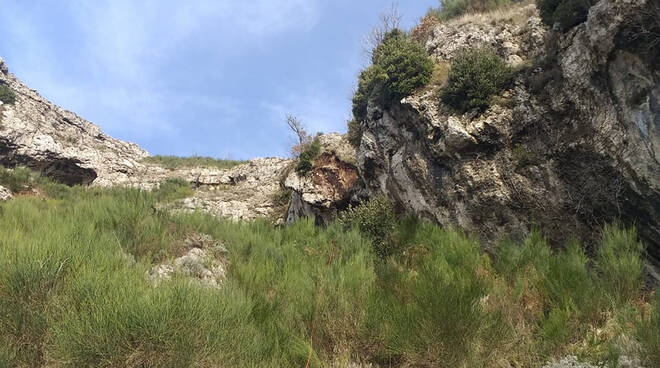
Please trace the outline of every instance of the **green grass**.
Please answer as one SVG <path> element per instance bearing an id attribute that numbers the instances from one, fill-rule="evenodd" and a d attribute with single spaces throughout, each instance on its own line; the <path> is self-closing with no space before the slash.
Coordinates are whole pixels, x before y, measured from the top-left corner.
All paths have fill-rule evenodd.
<path id="1" fill-rule="evenodd" d="M 523 242 L 503 242 L 491 257 L 482 251 L 479 241 L 458 231 L 442 228 L 414 218 L 405 218 L 383 228 L 384 236 L 373 237 L 371 225 L 360 232 L 358 223 L 335 223 L 321 229 L 308 220 L 283 228 L 266 222 L 236 223 L 198 213 L 175 215 L 159 210 L 158 203 L 187 195 L 186 184 L 172 180 L 153 192 L 116 188 L 110 189 L 56 186 L 52 199 L 19 196 L 0 207 L 0 367 L 304 367 L 313 341 L 312 367 L 346 366 L 348 362 L 371 362 L 383 367 L 506 366 L 537 367 L 549 359 L 572 353 L 592 362 L 608 360 L 619 336 L 633 336 L 641 345 L 648 367 L 658 362 L 660 300 L 653 301 L 643 287 L 641 251 L 635 232 L 616 226 L 605 228 L 601 250 L 589 259 L 575 242 L 565 250 L 552 250 L 541 235 L 535 232 Z M 185 252 L 181 242 L 192 232 L 208 233 L 227 246 L 229 257 L 228 274 L 220 289 L 207 288 L 180 275 L 153 286 L 145 276 L 150 268 Z M 596 341 L 588 336 L 616 320 L 619 333 Z M 374 242 L 393 250 L 384 256 Z M 384 215 L 364 210 L 363 217 Z M 46 185 L 46 180 L 38 178 L 37 189 Z M 376 227 L 379 221 L 366 221 Z"/>
<path id="2" fill-rule="evenodd" d="M 147 157 L 143 161 L 143 162 L 160 166 L 168 169 L 172 169 L 196 167 L 210 167 L 222 169 L 229 169 L 241 164 L 245 163 L 245 161 L 229 160 L 225 160 L 208 157 L 196 156 L 189 157 L 167 156 L 156 155 Z"/>

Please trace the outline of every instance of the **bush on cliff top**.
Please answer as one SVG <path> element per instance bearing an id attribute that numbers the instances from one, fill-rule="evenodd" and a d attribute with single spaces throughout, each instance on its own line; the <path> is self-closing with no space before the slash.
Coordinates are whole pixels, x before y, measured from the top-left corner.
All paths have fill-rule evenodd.
<path id="1" fill-rule="evenodd" d="M 447 84 L 442 94 L 442 100 L 450 106 L 464 111 L 474 108 L 486 108 L 490 103 L 490 98 L 501 90 L 509 81 L 511 77 L 511 69 L 504 61 L 491 50 L 486 48 L 468 49 L 461 53 L 453 60 Z"/>
<path id="2" fill-rule="evenodd" d="M 399 100 L 409 95 L 416 89 L 424 86 L 431 80 L 433 69 L 433 62 L 422 45 L 415 41 L 402 31 L 395 29 L 387 34 L 382 43 L 373 50 L 372 59 L 373 65 L 362 72 L 359 77 L 357 90 L 353 98 L 353 115 L 359 121 L 365 121 L 368 103 L 370 98 L 375 98 L 384 104 L 388 104 L 395 100 Z"/>

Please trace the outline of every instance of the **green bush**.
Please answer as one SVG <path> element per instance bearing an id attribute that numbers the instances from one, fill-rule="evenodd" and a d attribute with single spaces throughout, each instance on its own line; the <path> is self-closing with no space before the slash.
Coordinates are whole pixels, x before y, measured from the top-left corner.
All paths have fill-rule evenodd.
<path id="1" fill-rule="evenodd" d="M 358 88 L 353 97 L 353 115 L 356 120 L 362 121 L 366 119 L 368 102 L 372 98 L 385 105 L 409 95 L 416 89 L 424 86 L 430 82 L 433 72 L 433 62 L 422 45 L 412 39 L 401 31 L 396 29 L 385 36 L 383 42 L 373 50 L 372 60 L 373 65 L 361 72 L 358 82 Z"/>
<path id="2" fill-rule="evenodd" d="M 540 12 L 541 18 L 544 23 L 552 28 L 556 24 L 563 30 L 567 30 L 587 20 L 589 8 L 596 3 L 596 0 L 537 0 L 537 6 Z"/>
<path id="3" fill-rule="evenodd" d="M 449 105 L 463 111 L 475 108 L 483 109 L 489 106 L 491 97 L 503 89 L 509 82 L 512 74 L 511 69 L 504 61 L 491 50 L 486 48 L 468 49 L 461 53 L 453 60 L 447 84 L 442 93 L 442 100 Z"/>
<path id="4" fill-rule="evenodd" d="M 513 2 L 517 2 L 514 0 L 440 0 L 440 8 L 431 8 L 427 14 L 436 18 L 440 21 L 444 21 L 461 16 L 462 15 L 470 13 L 478 13 L 493 10 L 503 6 L 509 5 Z"/>
<path id="5" fill-rule="evenodd" d="M 356 207 L 351 207 L 343 216 L 341 220 L 345 227 L 356 227 L 361 233 L 372 241 L 375 252 L 380 258 L 385 258 L 393 253 L 392 244 L 390 237 L 394 231 L 396 222 L 393 205 L 386 197 L 378 197 Z"/>
<path id="6" fill-rule="evenodd" d="M 356 150 L 359 146 L 362 138 L 362 133 L 363 133 L 361 129 L 360 124 L 356 119 L 350 119 L 347 124 L 348 127 L 347 138 L 349 142 Z"/>
<path id="7" fill-rule="evenodd" d="M 308 174 L 313 168 L 313 164 L 315 159 L 317 158 L 321 151 L 320 143 L 318 139 L 314 139 L 314 140 L 306 145 L 303 151 L 298 158 L 298 162 L 295 169 L 299 174 L 304 175 Z"/>
<path id="8" fill-rule="evenodd" d="M 6 104 L 12 104 L 14 103 L 16 99 L 16 95 L 14 91 L 10 89 L 7 85 L 3 84 L 0 83 L 0 101 L 1 101 Z"/>

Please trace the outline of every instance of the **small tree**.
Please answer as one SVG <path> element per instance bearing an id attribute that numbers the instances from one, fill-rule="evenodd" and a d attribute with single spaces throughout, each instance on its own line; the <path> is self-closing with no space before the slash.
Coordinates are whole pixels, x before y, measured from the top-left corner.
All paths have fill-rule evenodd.
<path id="1" fill-rule="evenodd" d="M 287 113 L 286 118 L 286 122 L 288 126 L 295 135 L 298 143 L 294 145 L 291 150 L 292 156 L 297 157 L 304 151 L 306 146 L 313 140 L 312 136 L 308 133 L 302 121 L 293 115 Z"/>
<path id="2" fill-rule="evenodd" d="M 353 112 L 355 120 L 362 121 L 366 120 L 368 102 L 370 98 L 377 98 L 381 104 L 386 105 L 409 95 L 416 89 L 425 85 L 431 80 L 434 64 L 423 46 L 398 29 L 394 29 L 383 37 L 383 41 L 372 51 L 372 59 L 373 65 L 363 71 L 360 75 L 358 82 L 358 88 L 353 97 Z"/>

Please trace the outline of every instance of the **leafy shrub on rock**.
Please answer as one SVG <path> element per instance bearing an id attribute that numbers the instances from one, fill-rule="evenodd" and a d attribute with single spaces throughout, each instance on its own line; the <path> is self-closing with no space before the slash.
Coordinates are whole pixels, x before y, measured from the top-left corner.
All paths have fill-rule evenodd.
<path id="1" fill-rule="evenodd" d="M 587 20 L 589 8 L 596 3 L 596 0 L 537 0 L 537 6 L 540 12 L 541 18 L 546 25 L 552 27 L 556 24 L 563 30 L 569 29 Z"/>
<path id="2" fill-rule="evenodd" d="M 318 139 L 314 139 L 311 143 L 307 144 L 300 156 L 296 167 L 296 171 L 300 174 L 305 175 L 311 171 L 313 167 L 313 162 L 320 153 L 321 149 L 320 143 Z"/>
<path id="3" fill-rule="evenodd" d="M 453 61 L 447 84 L 442 96 L 442 100 L 451 106 L 464 111 L 474 108 L 482 109 L 488 107 L 491 97 L 502 89 L 509 81 L 511 77 L 511 69 L 502 59 L 489 49 L 485 48 L 478 48 L 465 51 L 457 56 Z"/>
<path id="4" fill-rule="evenodd" d="M 16 96 L 14 92 L 6 85 L 2 84 L 0 84 L 0 101 L 1 101 L 6 104 L 12 104 L 16 101 Z"/>
<path id="5" fill-rule="evenodd" d="M 422 87 L 431 81 L 433 70 L 433 62 L 422 45 L 417 42 L 400 30 L 396 29 L 387 34 L 382 42 L 373 52 L 372 59 L 373 65 L 362 72 L 359 77 L 358 88 L 353 98 L 353 114 L 356 119 L 362 121 L 366 118 L 368 102 L 370 98 L 378 98 L 382 104 L 386 104 L 410 95 L 416 89 Z"/>

